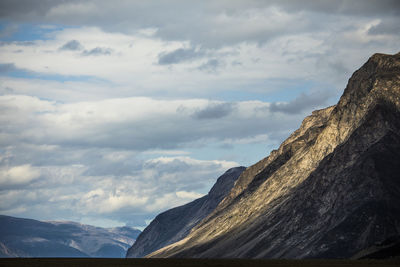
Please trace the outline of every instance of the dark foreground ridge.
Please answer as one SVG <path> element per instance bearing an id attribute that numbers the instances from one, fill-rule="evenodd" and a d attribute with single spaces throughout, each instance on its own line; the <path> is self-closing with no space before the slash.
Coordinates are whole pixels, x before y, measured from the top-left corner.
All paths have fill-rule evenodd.
<path id="1" fill-rule="evenodd" d="M 339 267 L 344 266 L 353 267 L 394 267 L 399 266 L 400 260 L 340 260 L 259 260 L 255 259 L 251 260 L 247 259 L 131 259 L 106 259 L 94 258 L 90 259 L 78 258 L 11 258 L 7 259 L 0 259 L 0 267 L 46 267 L 71 266 L 78 267 L 82 266 L 87 267 L 94 267 L 111 266 L 116 267 L 121 266 L 150 267 L 168 267 L 172 266 L 181 267 L 249 267 L 267 266 L 270 267 L 321 267 Z"/>

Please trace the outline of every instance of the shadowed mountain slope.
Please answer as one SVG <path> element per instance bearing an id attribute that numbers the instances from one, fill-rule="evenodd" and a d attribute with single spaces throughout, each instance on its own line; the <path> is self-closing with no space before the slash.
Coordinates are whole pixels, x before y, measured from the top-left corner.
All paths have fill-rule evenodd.
<path id="1" fill-rule="evenodd" d="M 146 227 L 132 247 L 127 251 L 127 257 L 142 257 L 158 249 L 182 239 L 187 236 L 192 228 L 196 225 L 204 218 L 211 213 L 224 197 L 229 193 L 238 177 L 245 169 L 245 167 L 238 167 L 230 169 L 220 176 L 217 181 L 208 194 L 185 205 L 174 208 L 160 214 Z"/>
<path id="2" fill-rule="evenodd" d="M 375 54 L 358 70 L 352 75 L 344 92 L 337 105 L 313 112 L 292 135 L 267 157 L 244 171 L 229 194 L 225 197 L 214 211 L 196 226 L 186 238 L 152 253 L 149 257 L 258 258 L 349 258 L 362 251 L 400 236 L 400 150 L 400 53 L 395 55 Z"/>

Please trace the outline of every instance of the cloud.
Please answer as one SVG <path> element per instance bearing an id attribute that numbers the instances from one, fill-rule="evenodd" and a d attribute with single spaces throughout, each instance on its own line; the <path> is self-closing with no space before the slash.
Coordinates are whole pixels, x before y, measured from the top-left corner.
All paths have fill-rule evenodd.
<path id="1" fill-rule="evenodd" d="M 300 113 L 306 110 L 313 110 L 319 107 L 325 106 L 328 100 L 333 94 L 327 91 L 318 91 L 311 94 L 307 94 L 303 93 L 301 94 L 293 100 L 287 103 L 271 103 L 270 108 L 269 108 L 271 112 L 281 112 L 289 114 L 293 114 Z"/>
<path id="2" fill-rule="evenodd" d="M 398 35 L 400 34 L 400 27 L 397 20 L 393 19 L 383 19 L 385 20 L 379 22 L 379 24 L 373 26 L 368 30 L 368 34 L 375 35 L 387 34 Z"/>
<path id="3" fill-rule="evenodd" d="M 97 28 L 87 27 L 58 30 L 51 34 L 55 39 L 35 41 L 28 48 L 17 42 L 6 43 L 0 47 L 3 62 L 11 63 L 20 68 L 35 74 L 30 76 L 45 78 L 38 81 L 30 79 L 21 85 L 22 78 L 18 80 L 18 86 L 6 86 L 20 92 L 35 92 L 36 96 L 64 101 L 99 98 L 135 96 L 139 95 L 155 97 L 216 98 L 227 95 L 226 91 L 253 93 L 264 98 L 272 91 L 283 90 L 290 91 L 284 86 L 271 85 L 271 81 L 287 79 L 296 80 L 298 84 L 307 81 L 314 83 L 324 83 L 324 87 L 343 88 L 351 72 L 355 69 L 373 53 L 377 51 L 391 53 L 397 52 L 399 35 L 376 36 L 368 34 L 368 30 L 380 21 L 366 19 L 356 22 L 341 20 L 332 25 L 337 33 L 322 32 L 316 33 L 291 33 L 272 39 L 267 43 L 259 45 L 251 41 L 213 49 L 190 45 L 186 41 L 166 42 L 154 36 L 135 33 L 130 35 L 117 32 L 105 32 Z M 195 53 L 204 53 L 201 57 L 179 62 L 184 64 L 174 64 L 172 68 L 167 68 L 163 65 L 156 64 L 161 54 L 168 50 L 173 52 L 183 47 Z M 68 53 L 52 53 L 72 40 L 79 40 L 87 49 L 79 52 L 82 57 L 72 56 Z M 47 81 L 60 79 L 64 82 L 56 84 Z M 164 63 L 179 61 L 178 57 Z M 22 48 L 24 53 L 14 53 Z M 241 62 L 239 66 L 229 62 Z M 1 84 L 9 84 L 11 78 Z"/>
<path id="4" fill-rule="evenodd" d="M 188 41 L 194 44 L 200 44 L 206 47 L 219 47 L 229 44 L 239 43 L 249 39 L 256 42 L 268 40 L 277 35 L 281 29 L 288 29 L 288 16 L 283 16 L 283 12 L 269 11 L 270 6 L 251 4 L 247 6 L 240 2 L 233 4 L 229 3 L 211 4 L 189 4 L 183 1 L 179 1 L 172 3 L 164 3 L 149 1 L 144 4 L 121 2 L 117 4 L 111 4 L 105 1 L 79 3 L 72 1 L 61 3 L 33 6 L 31 10 L 24 14 L 26 19 L 41 20 L 45 23 L 59 23 L 65 25 L 84 26 L 92 26 L 99 27 L 108 32 L 117 31 L 129 34 L 144 29 L 153 28 L 157 29 L 156 36 L 165 40 L 171 40 Z M 12 3 L 7 3 L 5 8 L 11 11 L 5 16 L 14 19 L 20 19 L 24 17 L 19 12 L 25 12 L 18 6 L 11 8 Z M 250 18 L 259 6 L 261 11 L 254 20 Z M 174 13 L 178 8 L 185 11 L 178 16 Z M 231 6 L 226 13 L 227 5 Z M 280 29 L 275 29 L 277 25 Z M 213 27 L 212 31 L 208 30 Z"/>
<path id="5" fill-rule="evenodd" d="M 125 98 L 69 103 L 62 103 L 25 95 L 2 95 L 0 99 L 0 123 L 4 126 L 0 140 L 0 161 L 2 182 L 4 190 L 0 192 L 1 199 L 0 212 L 11 215 L 45 219 L 64 218 L 97 222 L 101 218 L 112 218 L 119 222 L 141 225 L 161 211 L 187 202 L 208 192 L 217 177 L 229 168 L 240 164 L 223 158 L 197 160 L 187 149 L 212 144 L 217 146 L 230 140 L 230 144 L 262 142 L 265 138 L 259 135 L 267 132 L 272 136 L 293 125 L 299 120 L 296 116 L 274 115 L 268 111 L 269 104 L 257 101 L 241 102 L 216 102 L 203 99 L 163 100 L 148 98 Z M 11 164 L 20 168 L 10 171 L 6 167 Z M 17 175 L 19 180 L 10 183 Z"/>
<path id="6" fill-rule="evenodd" d="M 0 73 L 7 73 L 12 71 L 16 71 L 17 69 L 13 63 L 0 63 Z"/>
<path id="7" fill-rule="evenodd" d="M 236 109 L 236 105 L 233 103 L 209 103 L 206 107 L 193 113 L 193 117 L 197 119 L 219 119 L 227 116 L 230 114 Z"/>
<path id="8" fill-rule="evenodd" d="M 394 0 L 354 1 L 318 1 L 304 0 L 302 1 L 236 1 L 232 3 L 231 1 L 207 2 L 194 4 L 183 1 L 174 1 L 170 3 L 161 3 L 157 1 L 147 1 L 143 3 L 119 1 L 112 3 L 108 1 L 88 1 L 83 3 L 78 1 L 42 1 L 34 4 L 30 1 L 1 1 L 0 8 L 0 17 L 23 22 L 56 23 L 67 25 L 100 27 L 108 31 L 122 31 L 126 33 L 131 33 L 139 29 L 150 28 L 157 28 L 157 36 L 167 40 L 188 40 L 194 44 L 202 44 L 209 47 L 238 43 L 245 41 L 264 42 L 278 36 L 285 35 L 288 31 L 297 32 L 312 31 L 319 28 L 313 23 L 307 23 L 308 19 L 315 20 L 314 14 L 322 14 L 326 22 L 328 17 L 339 15 L 367 17 L 376 16 L 395 16 L 399 14 L 399 2 Z M 181 10 L 178 15 L 176 10 Z"/>
<path id="9" fill-rule="evenodd" d="M 286 0 L 284 1 L 279 1 L 279 5 L 286 9 L 290 11 L 307 10 L 317 12 L 321 12 L 329 14 L 342 14 L 353 15 L 368 16 L 376 14 L 398 14 L 400 5 L 398 1 L 394 0 L 382 0 L 384 1 L 374 0 L 366 2 L 361 0 L 351 1 L 340 1 L 334 2 L 326 0 L 327 1 L 319 1 L 317 4 L 314 0 L 310 0 L 294 1 Z"/>
<path id="10" fill-rule="evenodd" d="M 111 55 L 112 51 L 112 49 L 108 48 L 101 47 L 97 47 L 90 50 L 84 50 L 82 53 L 83 56 L 94 56 L 107 55 Z"/>
<path id="11" fill-rule="evenodd" d="M 226 139 L 223 141 L 223 145 L 227 145 L 244 144 L 266 144 L 271 142 L 272 141 L 268 134 L 258 134 L 260 135 L 251 136 L 243 138 L 235 139 Z"/>
<path id="12" fill-rule="evenodd" d="M 40 176 L 40 171 L 37 169 L 28 164 L 24 164 L 26 165 L 15 166 L 10 168 L 6 167 L 0 168 L 0 184 L 1 188 L 0 190 L 3 190 L 9 187 L 9 186 L 13 186 L 27 184 L 31 182 Z"/>
<path id="13" fill-rule="evenodd" d="M 297 10 L 302 9 L 330 13 L 344 12 L 350 14 L 360 14 L 369 15 L 373 14 L 400 13 L 396 7 L 400 6 L 397 0 L 374 0 L 366 2 L 361 0 L 349 2 L 347 1 L 339 1 L 335 4 L 330 1 L 320 1 L 316 3 L 312 0 L 302 0 L 294 2 L 286 0 L 281 1 L 245 1 L 247 2 L 236 1 L 232 4 L 231 1 L 222 1 L 218 4 L 212 3 L 206 3 L 210 9 L 220 9 L 223 7 L 229 11 L 247 8 L 265 7 L 266 6 L 277 5 L 290 10 Z M 7 17 L 16 17 L 21 16 L 21 19 L 50 19 L 45 17 L 40 17 L 47 13 L 53 12 L 59 15 L 61 13 L 71 15 L 78 9 L 83 8 L 87 14 L 92 10 L 91 14 L 92 16 L 97 12 L 99 12 L 99 8 L 90 9 L 90 7 L 94 7 L 92 2 L 82 3 L 73 0 L 65 1 L 42 1 L 39 3 L 33 3 L 28 0 L 15 1 L 11 0 L 3 0 L 1 3 L 1 11 L 0 16 Z M 137 7 L 137 11 L 133 10 L 136 14 L 148 15 L 150 10 L 155 4 L 159 4 L 158 1 L 150 1 L 145 5 L 139 5 L 136 3 L 122 3 L 118 0 L 117 3 L 110 3 L 107 1 L 96 1 L 100 7 L 108 7 L 107 11 L 111 12 L 113 16 L 117 10 L 120 10 L 121 17 L 115 17 L 116 20 L 126 19 L 129 13 L 126 9 L 129 7 Z M 185 8 L 189 8 L 190 4 L 185 4 L 185 1 L 175 1 L 171 4 L 167 5 L 161 5 L 163 8 L 161 13 L 166 13 L 165 10 L 175 10 L 179 5 Z M 172 17 L 176 17 L 176 13 L 166 14 Z M 23 18 L 22 14 L 27 14 Z M 96 19 L 92 17 L 88 19 Z M 226 4 L 231 3 L 231 5 Z"/>
<path id="14" fill-rule="evenodd" d="M 220 67 L 222 65 L 220 61 L 217 59 L 210 59 L 205 63 L 199 66 L 198 69 L 203 71 L 210 72 L 215 72 L 219 66 Z"/>
<path id="15" fill-rule="evenodd" d="M 83 48 L 83 47 L 80 43 L 80 42 L 76 40 L 72 40 L 70 41 L 69 41 L 62 46 L 61 45 L 60 50 L 68 50 L 73 51 L 82 50 Z"/>
<path id="16" fill-rule="evenodd" d="M 166 52 L 159 54 L 158 59 L 158 64 L 162 65 L 166 65 L 175 64 L 200 58 L 200 57 L 204 56 L 204 52 L 200 50 L 179 48 L 171 52 L 166 53 Z"/>
<path id="17" fill-rule="evenodd" d="M 0 190 L 0 196 L 3 200 L 0 206 L 0 212 L 17 215 L 19 211 L 34 219 L 39 213 L 41 220 L 59 218 L 70 216 L 80 221 L 85 218 L 91 218 L 95 221 L 108 216 L 119 222 L 127 222 L 136 226 L 145 226 L 145 220 L 151 219 L 161 211 L 185 203 L 205 194 L 218 177 L 228 168 L 238 165 L 234 162 L 211 160 L 197 160 L 187 157 L 162 157 L 141 161 L 141 168 L 136 170 L 132 169 L 131 173 L 127 175 L 88 175 L 83 171 L 88 168 L 96 168 L 97 164 L 68 166 L 46 166 L 34 167 L 26 165 L 17 167 L 1 172 L 3 177 L 13 178 L 15 185 L 17 176 L 19 188 L 10 187 L 6 190 Z M 33 183 L 29 182 L 38 177 L 40 169 L 41 174 L 39 182 Z M 121 159 L 125 164 L 129 164 L 130 159 Z M 81 161 L 86 159 L 83 154 Z M 2 181 L 2 187 L 6 184 Z"/>
<path id="18" fill-rule="evenodd" d="M 23 142 L 25 143 L 67 146 L 73 148 L 86 147 L 127 149 L 141 151 L 163 149 L 175 149 L 205 139 L 222 140 L 228 138 L 240 138 L 262 134 L 285 128 L 281 124 L 284 118 L 290 126 L 298 115 L 279 118 L 266 111 L 259 111 L 269 106 L 269 103 L 247 101 L 234 103 L 228 102 L 212 102 L 202 99 L 176 100 L 171 101 L 140 97 L 134 98 L 111 99 L 98 101 L 63 104 L 39 99 L 35 97 L 16 95 L 0 96 L 0 107 L 3 112 L 0 118 L 1 123 L 8 125 L 2 134 L 1 145 L 11 145 Z M 260 120 L 270 122 L 267 124 L 259 124 Z M 177 129 L 186 129 L 183 132 Z"/>
<path id="19" fill-rule="evenodd" d="M 200 194 L 195 192 L 179 191 L 175 193 L 177 194 L 176 195 L 180 198 L 192 200 L 199 198 L 203 196 L 204 196 L 204 194 Z"/>

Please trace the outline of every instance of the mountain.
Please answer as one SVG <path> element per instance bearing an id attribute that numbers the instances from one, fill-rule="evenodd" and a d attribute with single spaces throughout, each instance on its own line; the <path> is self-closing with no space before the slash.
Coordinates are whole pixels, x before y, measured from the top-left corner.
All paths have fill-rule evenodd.
<path id="1" fill-rule="evenodd" d="M 217 179 L 217 181 L 208 194 L 185 205 L 174 208 L 160 214 L 150 223 L 139 236 L 137 240 L 128 251 L 126 257 L 133 258 L 142 257 L 156 250 L 180 240 L 187 236 L 192 228 L 198 224 L 201 220 L 211 213 L 224 197 L 229 193 L 238 177 L 245 169 L 245 167 L 238 167 L 230 169 Z"/>
<path id="2" fill-rule="evenodd" d="M 383 253 L 398 253 L 400 234 L 400 53 L 393 55 L 375 54 L 358 70 L 352 75 L 337 105 L 313 112 L 289 138 L 282 143 L 278 150 L 272 151 L 270 155 L 244 171 L 238 179 L 231 191 L 209 215 L 193 228 L 190 234 L 180 241 L 165 247 L 147 256 L 150 257 L 246 258 L 356 258 L 365 255 L 374 255 L 374 249 L 388 242 L 394 244 L 391 249 L 377 249 Z"/>
<path id="3" fill-rule="evenodd" d="M 128 248 L 133 244 L 140 231 L 136 229 L 129 227 L 103 228 L 71 222 L 45 222 L 29 219 L 17 218 L 8 216 L 0 215 L 0 257 L 124 257 Z"/>

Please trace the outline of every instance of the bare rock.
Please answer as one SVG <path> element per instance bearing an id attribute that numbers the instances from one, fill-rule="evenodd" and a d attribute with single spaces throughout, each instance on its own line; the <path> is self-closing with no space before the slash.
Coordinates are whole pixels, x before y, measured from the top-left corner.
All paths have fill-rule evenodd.
<path id="1" fill-rule="evenodd" d="M 337 105 L 315 112 L 304 120 L 300 128 L 267 157 L 244 171 L 231 191 L 215 210 L 196 226 L 186 238 L 152 253 L 148 257 L 262 258 L 349 258 L 366 249 L 391 237 L 400 235 L 400 151 L 400 53 L 395 55 L 375 54 L 358 70 L 352 75 L 344 92 Z"/>

